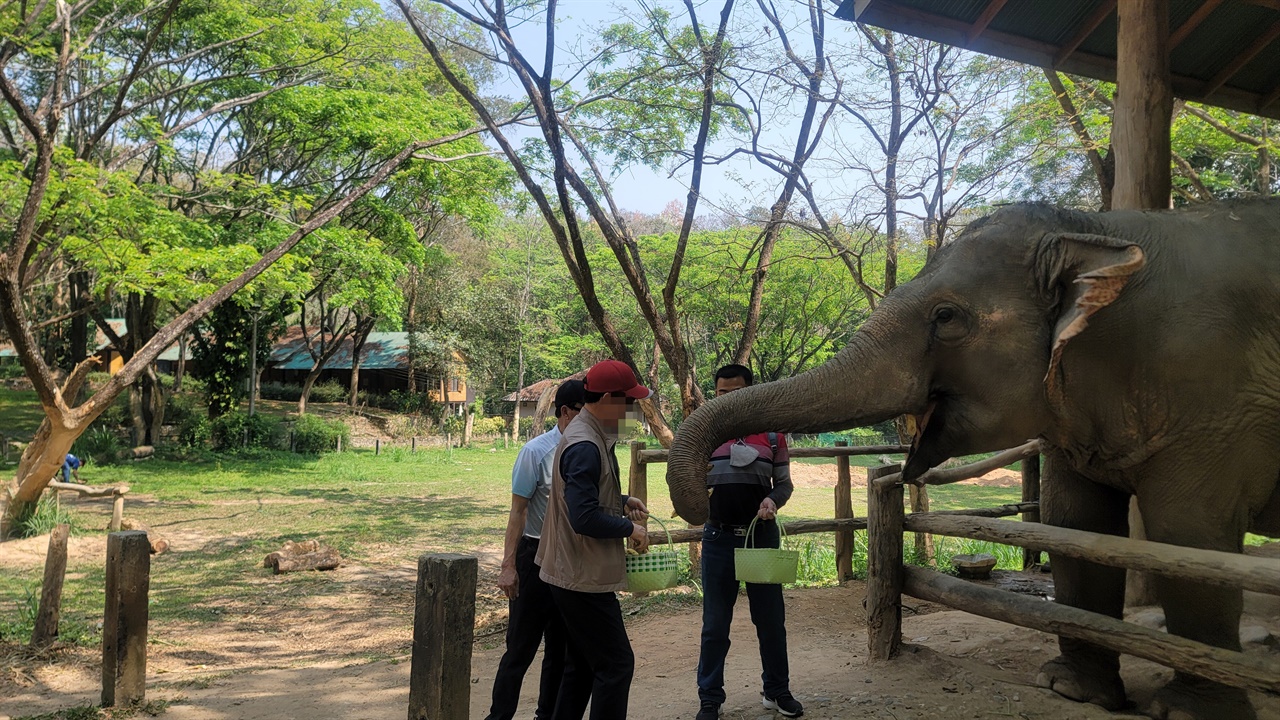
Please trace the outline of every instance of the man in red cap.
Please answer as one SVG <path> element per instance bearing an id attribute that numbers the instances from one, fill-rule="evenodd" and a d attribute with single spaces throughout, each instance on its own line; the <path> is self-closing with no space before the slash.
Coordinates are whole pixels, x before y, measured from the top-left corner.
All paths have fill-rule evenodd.
<path id="1" fill-rule="evenodd" d="M 566 426 L 556 452 L 551 491 L 535 563 L 541 568 L 540 578 L 549 584 L 553 599 L 566 625 L 568 665 L 552 720 L 581 720 L 589 701 L 592 720 L 625 720 L 634 666 L 634 658 L 615 591 L 626 589 L 624 538 L 630 538 L 638 552 L 648 548 L 647 530 L 638 523 L 648 515 L 643 501 L 622 494 L 619 467 L 614 451 L 621 422 L 634 402 L 652 395 L 625 363 L 608 359 L 591 367 L 586 374 L 584 410 Z"/>

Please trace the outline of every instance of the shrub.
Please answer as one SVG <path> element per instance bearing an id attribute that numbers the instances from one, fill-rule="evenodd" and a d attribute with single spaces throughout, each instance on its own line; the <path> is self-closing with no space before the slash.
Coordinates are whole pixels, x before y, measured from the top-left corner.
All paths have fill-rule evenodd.
<path id="1" fill-rule="evenodd" d="M 189 423 L 195 417 L 203 417 L 206 413 L 203 403 L 195 395 L 187 393 L 171 393 L 166 400 L 165 419 L 166 424 L 182 427 Z"/>
<path id="2" fill-rule="evenodd" d="M 473 434 L 478 435 L 496 435 L 505 432 L 506 427 L 506 423 L 505 419 L 499 416 L 490 416 L 492 417 L 479 418 L 473 421 Z"/>
<path id="3" fill-rule="evenodd" d="M 212 438 L 212 423 L 206 415 L 196 414 L 187 418 L 185 422 L 178 426 L 178 438 L 180 445 L 190 448 L 204 448 Z"/>
<path id="4" fill-rule="evenodd" d="M 278 382 L 268 382 L 260 384 L 259 391 L 259 396 L 264 399 L 294 402 L 298 401 L 301 396 L 301 385 Z"/>
<path id="5" fill-rule="evenodd" d="M 303 415 L 298 418 L 293 427 L 293 440 L 295 452 L 315 454 L 336 450 L 338 437 L 342 439 L 343 445 L 350 446 L 350 430 L 346 424 L 337 420 L 327 420 L 311 415 Z"/>
<path id="6" fill-rule="evenodd" d="M 308 401 L 320 403 L 336 403 L 346 401 L 349 397 L 349 388 L 341 384 L 334 380 L 330 380 L 313 385 Z"/>
<path id="7" fill-rule="evenodd" d="M 129 393 L 127 390 L 119 395 L 112 403 L 99 417 L 96 422 L 103 427 L 116 428 L 124 428 L 132 425 L 132 416 L 130 405 Z"/>
<path id="8" fill-rule="evenodd" d="M 97 426 L 80 436 L 73 445 L 72 452 L 86 462 L 101 465 L 109 465 L 117 462 L 125 446 L 116 433 L 106 427 Z"/>
<path id="9" fill-rule="evenodd" d="M 16 526 L 16 536 L 21 537 L 33 537 L 51 532 L 58 524 L 66 524 L 74 526 L 70 513 L 58 504 L 55 497 L 56 491 L 49 491 L 44 494 L 37 503 L 33 511 L 25 516 L 18 519 Z M 60 475 L 56 479 L 61 480 Z"/>
<path id="10" fill-rule="evenodd" d="M 250 416 L 245 413 L 237 411 L 224 414 L 211 422 L 211 435 L 215 450 L 225 451 L 244 447 L 259 448 L 279 447 L 282 434 L 282 427 L 280 421 L 274 417 L 261 414 Z"/>
<path id="11" fill-rule="evenodd" d="M 16 378 L 25 376 L 25 371 L 22 365 L 15 360 L 10 361 L 4 361 L 0 362 L 0 379 Z"/>

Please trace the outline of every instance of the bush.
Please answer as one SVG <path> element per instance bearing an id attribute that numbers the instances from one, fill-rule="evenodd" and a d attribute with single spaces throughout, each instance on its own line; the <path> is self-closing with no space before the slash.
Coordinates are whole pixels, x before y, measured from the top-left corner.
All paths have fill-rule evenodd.
<path id="1" fill-rule="evenodd" d="M 277 382 L 269 382 L 260 384 L 259 391 L 260 398 L 272 400 L 295 402 L 299 400 L 301 396 L 301 386 L 299 385 Z"/>
<path id="2" fill-rule="evenodd" d="M 506 423 L 505 419 L 499 416 L 490 416 L 473 420 L 473 426 L 472 430 L 474 435 L 496 435 L 505 432 L 506 427 Z"/>
<path id="3" fill-rule="evenodd" d="M 204 448 L 212 438 L 212 423 L 206 415 L 196 414 L 189 417 L 183 423 L 178 426 L 178 438 L 180 445 L 190 448 Z"/>
<path id="4" fill-rule="evenodd" d="M 192 394 L 186 393 L 171 393 L 166 400 L 165 417 L 165 424 L 181 427 L 191 422 L 194 417 L 206 417 L 206 410 L 201 399 Z"/>
<path id="5" fill-rule="evenodd" d="M 345 402 L 349 397 L 349 388 L 341 384 L 334 380 L 327 381 L 314 385 L 309 396 L 309 401 L 320 403 L 334 403 Z"/>
<path id="6" fill-rule="evenodd" d="M 42 496 L 31 513 L 18 519 L 15 534 L 19 537 L 33 537 L 51 532 L 57 525 L 62 524 L 75 525 L 68 510 L 61 508 L 54 496 L 57 491 L 49 491 Z M 61 480 L 60 475 L 56 479 Z"/>
<path id="7" fill-rule="evenodd" d="M 280 421 L 276 417 L 260 414 L 250 416 L 245 413 L 237 411 L 224 414 L 211 422 L 211 437 L 216 450 L 224 451 L 246 447 L 255 448 L 277 448 L 281 446 L 282 428 Z"/>
<path id="8" fill-rule="evenodd" d="M 0 361 L 0 379 L 16 378 L 25 376 L 25 371 L 22 365 L 15 359 L 10 361 Z"/>
<path id="9" fill-rule="evenodd" d="M 519 436 L 522 438 L 529 438 L 533 430 L 534 417 L 522 417 L 519 426 Z M 554 416 L 549 415 L 544 418 L 542 432 L 546 432 L 556 425 L 558 421 Z"/>
<path id="10" fill-rule="evenodd" d="M 335 450 L 340 437 L 344 446 L 350 446 L 350 430 L 346 424 L 337 420 L 327 420 L 311 415 L 303 415 L 298 418 L 293 427 L 293 441 L 295 451 L 301 453 L 318 454 Z"/>
<path id="11" fill-rule="evenodd" d="M 91 429 L 79 437 L 73 445 L 72 452 L 85 462 L 101 465 L 110 465 L 117 462 L 125 446 L 116 433 L 106 427 L 97 426 Z"/>

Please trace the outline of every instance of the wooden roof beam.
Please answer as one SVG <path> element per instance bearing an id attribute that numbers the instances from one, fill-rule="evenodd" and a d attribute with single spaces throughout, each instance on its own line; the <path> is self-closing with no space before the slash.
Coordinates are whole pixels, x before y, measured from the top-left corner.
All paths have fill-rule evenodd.
<path id="1" fill-rule="evenodd" d="M 1170 52 L 1174 49 L 1183 41 L 1221 4 L 1223 0 L 1207 0 L 1170 36 L 1169 45 Z"/>
<path id="2" fill-rule="evenodd" d="M 990 0 L 979 17 L 970 27 L 966 35 L 967 39 L 967 43 L 971 43 L 981 35 L 998 14 L 1007 2 L 1007 0 Z"/>
<path id="3" fill-rule="evenodd" d="M 1277 21 L 1252 44 L 1238 55 L 1212 79 L 1204 86 L 1203 95 L 1207 97 L 1220 88 L 1264 49 L 1278 38 L 1280 38 L 1280 21 Z"/>
<path id="4" fill-rule="evenodd" d="M 1080 28 L 1076 35 L 1061 48 L 1054 57 L 1052 67 L 1056 69 L 1064 61 L 1105 21 L 1117 7 L 1117 0 L 1107 0 L 1102 3 Z"/>
<path id="5" fill-rule="evenodd" d="M 1280 84 L 1277 85 L 1264 95 L 1259 101 L 1257 108 L 1257 113 L 1262 113 L 1267 108 L 1280 99 Z"/>

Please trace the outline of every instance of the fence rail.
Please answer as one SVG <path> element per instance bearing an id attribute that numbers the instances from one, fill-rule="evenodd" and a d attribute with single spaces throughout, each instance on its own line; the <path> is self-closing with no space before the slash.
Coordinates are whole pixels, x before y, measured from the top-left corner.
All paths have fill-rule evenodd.
<path id="1" fill-rule="evenodd" d="M 1280 693 L 1280 662 L 1211 646 L 1174 635 L 1155 631 L 1104 615 L 984 587 L 922 568 L 902 565 L 902 540 L 904 531 L 968 538 L 1043 550 L 1111 566 L 1151 572 L 1192 581 L 1243 588 L 1280 596 L 1280 564 L 1273 560 L 1125 538 L 1051 526 L 946 513 L 903 514 L 904 494 L 896 466 L 871 469 L 869 476 L 882 476 L 868 485 L 868 648 L 872 659 L 886 660 L 897 654 L 901 644 L 901 594 L 905 594 L 983 616 L 1092 643 L 1228 685 Z"/>

